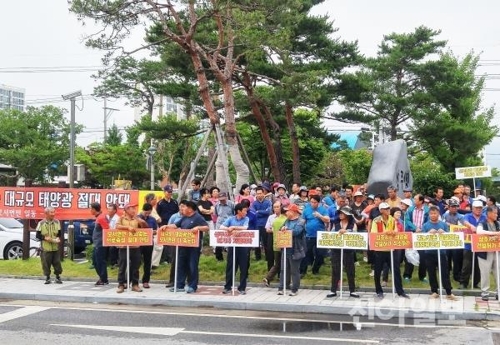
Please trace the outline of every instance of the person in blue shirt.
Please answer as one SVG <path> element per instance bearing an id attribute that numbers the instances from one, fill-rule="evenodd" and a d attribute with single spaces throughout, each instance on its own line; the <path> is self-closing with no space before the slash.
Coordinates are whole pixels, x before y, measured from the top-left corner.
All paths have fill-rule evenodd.
<path id="1" fill-rule="evenodd" d="M 182 218 L 175 223 L 163 226 L 159 229 L 169 228 L 195 231 L 199 233 L 199 247 L 178 247 L 178 261 L 176 265 L 178 274 L 177 278 L 177 289 L 171 288 L 171 292 L 177 291 L 178 292 L 194 293 L 197 291 L 199 278 L 199 272 L 198 268 L 201 248 L 202 244 L 202 232 L 208 232 L 209 228 L 207 223 L 203 217 L 198 212 L 198 208 L 195 202 L 191 201 L 183 201 Z M 185 282 L 187 278 L 188 286 L 185 290 Z"/>
<path id="2" fill-rule="evenodd" d="M 324 262 L 324 255 L 323 250 L 317 248 L 317 232 L 329 229 L 330 218 L 328 214 L 328 210 L 320 204 L 321 199 L 319 195 L 312 195 L 310 198 L 310 202 L 305 206 L 301 217 L 305 220 L 306 242 L 307 249 L 306 256 L 301 262 L 300 271 L 301 275 L 306 275 L 308 266 L 312 265 L 312 272 L 314 275 L 318 274 L 320 268 Z"/>
<path id="3" fill-rule="evenodd" d="M 408 210 L 405 214 L 404 225 L 405 223 L 405 232 L 421 232 L 421 228 L 429 219 L 428 212 L 429 208 L 425 204 L 425 197 L 421 194 L 416 194 L 414 198 L 413 205 Z M 418 276 L 419 280 L 423 282 L 427 282 L 426 278 L 426 274 L 425 259 L 422 258 L 425 254 L 424 251 L 418 251 L 421 258 L 420 263 L 418 267 Z M 410 281 L 413 275 L 414 267 L 410 262 L 406 262 L 403 277 L 406 282 Z"/>
<path id="4" fill-rule="evenodd" d="M 327 208 L 334 206 L 336 212 L 337 208 L 336 202 L 339 192 L 339 187 L 336 185 L 332 185 L 330 189 L 330 194 L 322 199 L 323 203 Z"/>
<path id="5" fill-rule="evenodd" d="M 235 269 L 236 271 L 240 270 L 240 282 L 238 288 L 238 292 L 243 295 L 246 294 L 246 289 L 248 274 L 249 262 L 249 247 L 236 247 L 234 251 L 236 256 L 233 259 L 233 248 L 228 249 L 226 272 L 226 280 L 222 294 L 227 294 L 232 292 L 233 280 L 233 276 L 232 272 L 233 266 L 233 260 L 235 260 Z M 235 215 L 226 219 L 220 227 L 221 230 L 225 230 L 231 235 L 233 235 L 239 231 L 248 229 L 249 221 L 247 214 L 248 207 L 242 203 L 234 205 Z"/>
<path id="6" fill-rule="evenodd" d="M 143 262 L 143 270 L 142 283 L 144 288 L 150 288 L 149 282 L 150 282 L 151 271 L 153 250 L 154 247 L 152 243 L 151 246 L 141 246 L 140 249 Z M 138 217 L 142 219 L 147 223 L 147 227 L 153 229 L 153 232 L 156 236 L 156 232 L 158 227 L 157 220 L 151 215 L 153 208 L 151 204 L 145 203 L 142 208 L 142 212 Z"/>
<path id="7" fill-rule="evenodd" d="M 453 279 L 458 282 L 460 282 L 463 262 L 463 257 L 464 249 L 452 249 L 448 250 L 447 249 L 448 268 L 450 272 L 452 272 Z M 458 212 L 459 202 L 451 198 L 448 203 L 448 210 L 442 215 L 442 219 L 449 227 L 452 225 L 464 225 L 464 215 L 459 213 Z"/>
<path id="8" fill-rule="evenodd" d="M 470 243 L 465 243 L 463 254 L 463 263 L 461 275 L 461 283 L 460 288 L 465 289 L 468 287 L 470 278 L 472 273 L 472 262 L 475 261 L 474 268 L 474 274 L 472 284 L 474 288 L 479 288 L 480 278 L 480 274 L 477 257 L 473 261 L 473 255 L 476 255 L 472 252 Z M 483 203 L 478 200 L 472 202 L 472 212 L 465 214 L 464 219 L 464 225 L 468 226 L 475 234 L 476 228 L 480 223 L 486 222 L 486 216 L 482 213 L 483 209 Z"/>
<path id="9" fill-rule="evenodd" d="M 452 294 L 452 288 L 449 273 L 447 259 L 445 250 L 425 250 L 425 255 L 426 267 L 428 272 L 430 288 L 431 288 L 431 298 L 439 298 L 438 288 L 438 283 L 436 271 L 438 267 L 438 253 L 439 253 L 441 264 L 441 278 L 442 284 L 446 292 L 446 298 L 452 301 L 456 301 L 458 298 Z M 429 211 L 429 219 L 422 227 L 422 233 L 437 234 L 441 234 L 449 231 L 449 227 L 445 222 L 440 220 L 440 210 L 438 206 L 430 206 Z"/>
<path id="10" fill-rule="evenodd" d="M 267 233 L 265 227 L 268 218 L 272 212 L 272 202 L 265 197 L 265 192 L 263 187 L 260 186 L 256 188 L 256 199 L 251 203 L 250 209 L 256 216 L 256 226 L 259 231 L 259 242 L 260 246 L 255 249 L 255 256 L 256 260 L 261 260 L 261 245 L 265 251 L 265 255 L 268 268 L 269 271 L 274 263 L 274 253 L 272 250 L 272 244 L 270 245 L 271 251 L 265 249 L 269 249 L 268 248 L 267 237 Z"/>

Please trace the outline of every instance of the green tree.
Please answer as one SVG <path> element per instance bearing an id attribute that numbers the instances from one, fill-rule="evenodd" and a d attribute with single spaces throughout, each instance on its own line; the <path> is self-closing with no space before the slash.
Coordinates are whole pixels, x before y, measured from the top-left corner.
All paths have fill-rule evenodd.
<path id="1" fill-rule="evenodd" d="M 452 196 L 455 188 L 460 181 L 455 180 L 455 174 L 445 171 L 442 166 L 437 160 L 427 153 L 421 153 L 410 159 L 410 166 L 413 178 L 413 188 L 415 192 L 430 196 L 432 196 L 436 187 L 442 187 L 444 192 L 445 196 Z"/>
<path id="2" fill-rule="evenodd" d="M 431 86 L 426 78 L 430 78 L 429 71 L 439 72 L 443 67 L 439 60 L 439 54 L 447 42 L 436 39 L 441 32 L 422 26 L 417 28 L 414 32 L 403 34 L 393 33 L 384 37 L 376 57 L 366 59 L 362 65 L 360 70 L 350 74 L 341 75 L 338 91 L 340 95 L 339 102 L 345 107 L 343 111 L 333 116 L 342 121 L 368 123 L 377 128 L 389 126 L 391 140 L 397 140 L 401 124 L 406 124 L 413 119 L 432 104 L 432 100 L 429 96 L 429 90 Z"/>
<path id="3" fill-rule="evenodd" d="M 452 173 L 456 167 L 481 165 L 480 153 L 484 146 L 490 143 L 498 132 L 498 127 L 491 124 L 494 118 L 494 107 L 484 108 L 482 104 L 482 94 L 484 87 L 484 77 L 477 77 L 477 71 L 479 56 L 475 56 L 471 53 L 460 59 L 448 53 L 441 56 L 440 63 L 445 69 L 428 70 L 429 97 L 433 104 L 425 108 L 413 119 L 413 124 L 410 128 L 413 137 L 418 139 L 418 146 L 433 156 L 442 166 L 445 172 Z"/>
<path id="4" fill-rule="evenodd" d="M 337 152 L 338 157 L 339 156 L 342 163 L 342 169 L 343 173 L 344 181 L 350 184 L 359 185 L 363 184 L 367 182 L 371 167 L 372 161 L 372 153 L 366 149 L 355 150 L 348 149 Z"/>
<path id="5" fill-rule="evenodd" d="M 25 112 L 14 110 L 0 110 L 0 145 L 0 161 L 5 164 L 11 165 L 16 168 L 21 177 L 34 181 L 43 182 L 55 175 L 57 168 L 65 164 L 69 157 L 69 140 L 70 126 L 64 115 L 64 110 L 52 106 L 45 106 L 40 108 L 28 107 Z M 75 133 L 81 132 L 81 126 L 77 126 Z"/>
<path id="6" fill-rule="evenodd" d="M 107 145 L 114 146 L 120 146 L 123 140 L 123 136 L 115 123 L 108 130 L 108 131 L 105 143 Z"/>
<path id="7" fill-rule="evenodd" d="M 128 144 L 114 145 L 105 145 L 101 143 L 94 143 L 89 145 L 87 149 L 77 148 L 75 156 L 77 162 L 85 165 L 93 179 L 97 181 L 100 185 L 106 188 L 110 188 L 113 184 L 113 180 L 120 178 L 127 180 L 131 180 L 133 185 L 137 187 L 143 187 L 144 183 L 149 180 L 149 173 L 146 167 L 146 157 L 143 150 L 137 146 Z"/>

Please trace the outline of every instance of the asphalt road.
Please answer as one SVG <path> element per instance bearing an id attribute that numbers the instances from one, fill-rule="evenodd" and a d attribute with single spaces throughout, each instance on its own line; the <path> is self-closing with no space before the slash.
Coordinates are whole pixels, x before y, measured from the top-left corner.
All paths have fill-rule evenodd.
<path id="1" fill-rule="evenodd" d="M 113 345 L 132 341 L 138 344 L 178 344 L 183 345 L 212 344 L 216 345 L 235 344 L 279 344 L 302 345 L 329 344 L 400 344 L 453 345 L 477 343 L 482 344 L 500 344 L 500 323 L 475 323 L 453 322 L 447 325 L 437 325 L 430 320 L 405 320 L 404 324 L 398 320 L 353 320 L 347 317 L 332 315 L 281 314 L 264 312 L 215 310 L 195 308 L 191 309 L 178 309 L 162 307 L 145 307 L 114 305 L 64 304 L 30 301 L 0 301 L 0 342 L 7 345 L 43 345 L 47 344 L 84 345 Z"/>

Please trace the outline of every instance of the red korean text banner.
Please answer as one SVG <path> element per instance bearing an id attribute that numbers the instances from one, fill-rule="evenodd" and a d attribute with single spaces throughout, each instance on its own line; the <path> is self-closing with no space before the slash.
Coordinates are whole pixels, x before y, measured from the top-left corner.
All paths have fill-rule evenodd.
<path id="1" fill-rule="evenodd" d="M 293 243 L 293 235 L 291 230 L 286 230 L 284 231 L 278 231 L 274 233 L 274 239 L 276 248 L 291 248 Z"/>
<path id="2" fill-rule="evenodd" d="M 150 228 L 137 228 L 134 232 L 125 230 L 103 229 L 103 246 L 107 247 L 110 246 L 115 246 L 119 247 L 128 246 L 149 246 L 153 245 L 153 230 Z"/>
<path id="3" fill-rule="evenodd" d="M 493 252 L 500 251 L 500 232 L 499 235 L 492 235 L 494 236 L 486 235 L 479 235 L 475 234 L 471 235 L 472 243 L 472 252 Z"/>
<path id="4" fill-rule="evenodd" d="M 94 189 L 43 188 L 39 187 L 28 188 L 14 187 L 0 187 L 0 217 L 5 217 L 23 219 L 44 219 L 44 209 L 48 207 L 53 207 L 56 211 L 56 219 L 63 220 L 90 219 L 94 217 L 90 214 L 90 205 L 94 202 L 100 203 L 102 208 L 105 208 L 107 204 L 116 204 L 119 209 L 123 209 L 126 203 L 138 203 L 138 191 L 118 190 Z"/>
<path id="5" fill-rule="evenodd" d="M 179 246 L 182 247 L 199 247 L 199 231 L 194 231 L 190 229 L 166 229 L 162 230 L 158 230 L 157 237 L 157 245 Z"/>
<path id="6" fill-rule="evenodd" d="M 408 249 L 412 248 L 412 232 L 398 232 L 393 235 L 381 233 L 369 233 L 369 249 L 376 251 L 382 251 L 404 249 Z"/>

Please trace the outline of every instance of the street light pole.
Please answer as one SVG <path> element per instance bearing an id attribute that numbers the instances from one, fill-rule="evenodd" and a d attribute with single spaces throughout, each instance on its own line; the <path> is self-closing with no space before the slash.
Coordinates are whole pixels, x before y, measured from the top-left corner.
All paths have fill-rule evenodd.
<path id="1" fill-rule="evenodd" d="M 150 189 L 153 191 L 155 188 L 154 166 L 154 154 L 156 153 L 157 149 L 154 145 L 153 139 L 151 138 L 150 142 L 150 146 L 148 149 L 150 173 Z"/>
<path id="2" fill-rule="evenodd" d="M 76 102 L 76 98 L 82 95 L 81 91 L 78 91 L 62 96 L 63 100 L 70 100 L 71 109 L 70 110 L 70 143 L 69 182 L 69 187 L 70 189 L 74 188 L 74 175 L 75 159 L 74 155 L 75 147 L 75 120 Z M 70 221 L 68 227 L 68 254 L 70 260 L 74 260 L 74 228 L 73 221 Z M 64 243 L 64 234 L 62 233 L 61 243 Z M 64 246 L 59 250 L 62 250 L 62 254 L 64 253 Z M 63 259 L 64 255 L 61 255 L 61 259 Z"/>

